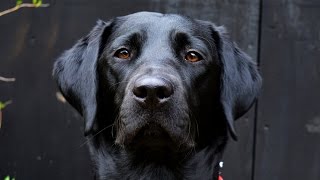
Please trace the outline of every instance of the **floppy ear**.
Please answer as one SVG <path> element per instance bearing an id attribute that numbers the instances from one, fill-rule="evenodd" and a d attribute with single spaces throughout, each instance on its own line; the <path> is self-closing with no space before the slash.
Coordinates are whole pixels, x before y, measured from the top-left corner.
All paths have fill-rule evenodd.
<path id="1" fill-rule="evenodd" d="M 234 126 L 234 120 L 240 118 L 243 114 L 247 112 L 254 102 L 258 95 L 259 91 L 261 87 L 262 81 L 261 77 L 258 71 L 257 65 L 253 62 L 249 56 L 237 47 L 237 45 L 230 40 L 223 27 L 214 27 L 214 31 L 217 33 L 214 38 L 216 42 L 217 49 L 222 69 L 221 80 L 221 95 L 220 99 L 224 113 L 225 119 L 227 120 L 231 136 L 235 140 L 237 140 L 237 137 Z"/>
<path id="2" fill-rule="evenodd" d="M 97 87 L 98 84 L 97 79 L 97 72 L 96 72 L 99 55 L 103 49 L 102 38 L 103 37 L 108 35 L 106 30 L 110 25 L 109 21 L 108 23 L 99 20 L 96 25 L 91 31 L 88 35 L 81 39 L 70 49 L 64 52 L 58 59 L 55 63 L 53 71 L 53 76 L 57 83 L 61 92 L 69 103 L 84 117 L 85 121 L 85 135 L 88 135 L 92 130 L 95 121 L 97 109 L 97 103 L 96 99 Z"/>

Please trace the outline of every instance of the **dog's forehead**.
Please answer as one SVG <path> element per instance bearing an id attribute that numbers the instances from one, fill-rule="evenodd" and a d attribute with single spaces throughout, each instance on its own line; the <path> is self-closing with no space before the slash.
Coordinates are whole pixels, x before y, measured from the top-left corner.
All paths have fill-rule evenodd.
<path id="1" fill-rule="evenodd" d="M 120 20 L 118 25 L 120 32 L 125 33 L 127 33 L 131 31 L 139 31 L 139 30 L 149 33 L 147 32 L 157 33 L 155 32 L 161 33 L 165 33 L 169 32 L 173 30 L 177 30 L 185 32 L 189 32 L 196 29 L 195 21 L 189 18 L 182 16 L 174 14 L 165 14 L 149 12 L 141 12 L 137 13 L 125 16 L 119 18 Z"/>

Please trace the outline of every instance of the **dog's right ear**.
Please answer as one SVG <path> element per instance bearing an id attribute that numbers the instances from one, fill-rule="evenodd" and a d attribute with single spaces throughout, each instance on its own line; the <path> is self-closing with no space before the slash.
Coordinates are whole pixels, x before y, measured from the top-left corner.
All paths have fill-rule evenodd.
<path id="1" fill-rule="evenodd" d="M 82 115 L 85 120 L 85 135 L 88 135 L 92 131 L 96 116 L 97 108 L 96 94 L 97 92 L 97 71 L 96 73 L 98 59 L 104 47 L 104 42 L 103 41 L 107 39 L 111 31 L 111 22 L 104 22 L 99 20 L 95 26 L 88 35 L 78 41 L 73 47 L 62 54 L 54 64 L 53 76 L 57 83 L 61 92 L 69 103 Z"/>
<path id="2" fill-rule="evenodd" d="M 247 112 L 257 98 L 262 84 L 262 80 L 256 64 L 248 55 L 239 48 L 238 48 L 236 44 L 231 41 L 228 35 L 223 27 L 216 27 L 215 25 L 211 25 L 216 46 L 221 65 L 221 77 L 220 84 L 221 92 L 220 99 L 223 110 L 224 111 L 224 115 L 229 127 L 229 131 L 233 139 L 237 140 L 237 138 L 234 126 L 234 121 L 242 116 L 243 114 Z"/>

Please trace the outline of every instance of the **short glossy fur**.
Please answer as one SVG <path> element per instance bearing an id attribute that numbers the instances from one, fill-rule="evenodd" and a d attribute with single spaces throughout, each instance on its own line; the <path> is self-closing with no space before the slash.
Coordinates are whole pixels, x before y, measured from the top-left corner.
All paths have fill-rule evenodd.
<path id="1" fill-rule="evenodd" d="M 256 98 L 261 85 L 261 78 L 254 62 L 231 41 L 223 27 L 217 27 L 211 22 L 196 20 L 181 15 L 142 12 L 115 18 L 107 22 L 99 21 L 90 33 L 79 41 L 56 61 L 53 74 L 61 91 L 67 100 L 85 118 L 85 134 L 90 140 L 88 144 L 97 174 L 98 179 L 214 179 L 218 178 L 218 164 L 222 157 L 229 135 L 236 139 L 234 120 L 243 115 L 250 107 Z M 199 58 L 194 62 L 190 61 L 185 57 L 192 51 Z M 121 49 L 125 49 L 124 53 L 118 56 Z"/>

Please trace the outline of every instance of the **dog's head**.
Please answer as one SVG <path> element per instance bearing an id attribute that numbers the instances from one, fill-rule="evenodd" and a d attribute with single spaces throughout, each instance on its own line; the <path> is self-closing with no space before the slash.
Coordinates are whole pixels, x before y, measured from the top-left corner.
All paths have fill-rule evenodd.
<path id="1" fill-rule="evenodd" d="M 113 140 L 117 144 L 126 147 L 163 147 L 190 148 L 202 143 L 208 143 L 218 135 L 226 135 L 228 129 L 234 139 L 235 137 L 234 120 L 243 115 L 250 107 L 256 98 L 261 85 L 261 79 L 255 63 L 230 40 L 223 27 L 218 27 L 209 22 L 196 20 L 178 15 L 165 15 L 157 13 L 142 12 L 126 16 L 116 18 L 108 22 L 99 21 L 90 33 L 79 41 L 59 58 L 54 67 L 54 76 L 61 91 L 71 105 L 81 113 L 85 120 L 85 134 L 89 134 L 101 130 L 109 124 L 114 124 L 116 136 Z"/>

